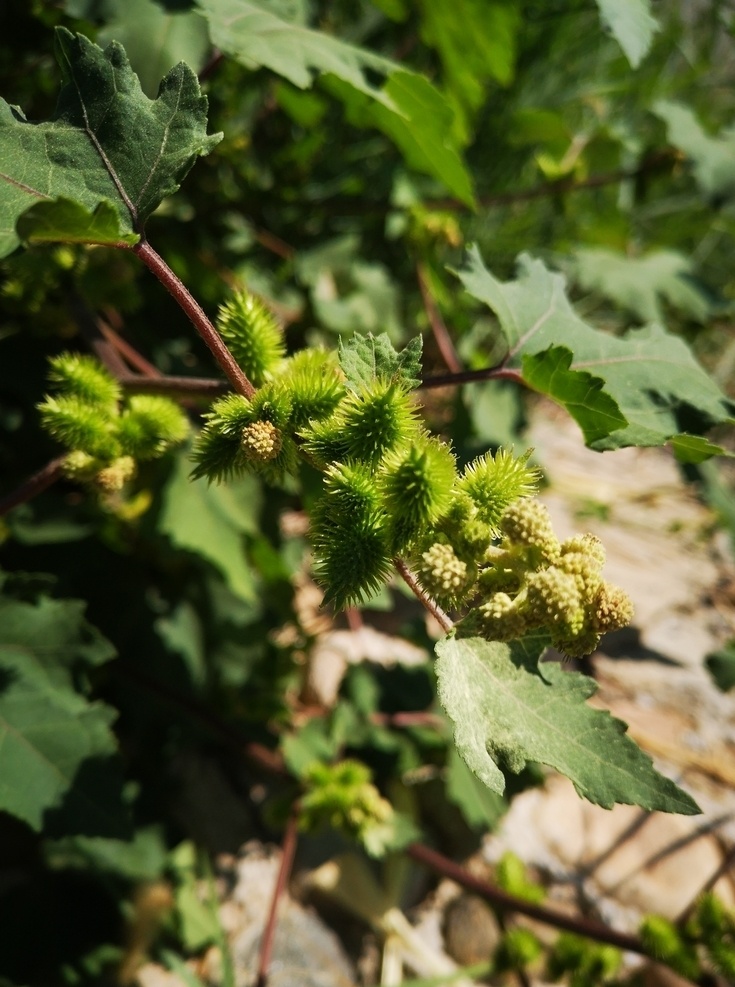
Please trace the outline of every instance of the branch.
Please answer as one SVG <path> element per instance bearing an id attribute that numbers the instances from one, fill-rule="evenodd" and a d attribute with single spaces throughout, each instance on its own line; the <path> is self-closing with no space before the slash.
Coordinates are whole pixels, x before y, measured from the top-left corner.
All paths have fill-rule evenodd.
<path id="1" fill-rule="evenodd" d="M 198 397 L 205 399 L 213 398 L 231 392 L 232 388 L 227 382 L 211 378 L 201 378 L 177 376 L 144 377 L 140 375 L 127 373 L 116 378 L 126 390 L 136 393 L 163 394 L 179 394 L 183 396 Z"/>
<path id="2" fill-rule="evenodd" d="M 460 865 L 426 846 L 414 842 L 405 851 L 411 858 L 472 891 L 498 908 L 516 912 L 551 926 L 569 931 L 593 940 L 611 945 L 623 950 L 646 956 L 650 955 L 640 939 L 635 935 L 619 932 L 594 920 L 571 916 L 543 906 L 531 903 L 508 893 L 486 881 L 473 875 Z"/>
<path id="3" fill-rule="evenodd" d="M 424 266 L 418 262 L 416 269 L 418 282 L 426 314 L 440 353 L 449 371 L 457 373 L 462 371 L 462 366 L 457 353 L 435 301 L 430 292 Z"/>
<path id="4" fill-rule="evenodd" d="M 414 594 L 422 604 L 435 618 L 445 632 L 449 633 L 454 625 L 450 618 L 426 592 L 420 584 L 416 576 L 402 559 L 396 557 L 393 561 L 395 567 Z"/>
<path id="5" fill-rule="evenodd" d="M 164 286 L 188 317 L 208 347 L 217 362 L 230 381 L 234 390 L 250 400 L 255 393 L 255 388 L 239 367 L 213 325 L 201 307 L 178 277 L 147 241 L 142 240 L 132 248 L 134 251 Z"/>
<path id="6" fill-rule="evenodd" d="M 492 368 L 462 371 L 439 375 L 434 375 L 423 378 L 420 387 L 425 389 L 455 385 L 493 379 L 504 379 L 511 380 L 519 384 L 525 383 L 519 370 L 500 365 Z"/>
<path id="7" fill-rule="evenodd" d="M 34 474 L 15 490 L 0 499 L 0 517 L 4 515 L 17 506 L 30 500 L 44 491 L 62 477 L 62 469 L 66 456 L 59 456 L 48 463 L 40 470 Z"/>
<path id="8" fill-rule="evenodd" d="M 278 905 L 287 885 L 292 868 L 297 843 L 299 807 L 297 802 L 293 807 L 285 829 L 282 844 L 280 865 L 268 915 L 261 942 L 258 971 L 255 987 L 266 987 L 270 965 L 277 921 Z"/>

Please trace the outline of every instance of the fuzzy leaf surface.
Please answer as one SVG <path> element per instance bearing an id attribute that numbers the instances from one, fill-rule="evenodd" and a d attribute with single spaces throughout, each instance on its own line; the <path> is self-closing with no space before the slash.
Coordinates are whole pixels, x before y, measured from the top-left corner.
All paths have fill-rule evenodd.
<path id="1" fill-rule="evenodd" d="M 357 393 L 377 379 L 399 382 L 408 388 L 417 387 L 421 381 L 421 368 L 422 338 L 418 336 L 413 338 L 401 352 L 396 351 L 386 333 L 376 337 L 371 332 L 364 335 L 354 335 L 347 342 L 339 341 L 339 355 L 340 365 L 347 379 L 347 386 Z"/>
<path id="2" fill-rule="evenodd" d="M 608 809 L 617 803 L 633 804 L 652 810 L 692 814 L 700 811 L 695 802 L 672 782 L 656 772 L 650 760 L 626 734 L 627 726 L 604 711 L 589 707 L 585 702 L 597 689 L 593 680 L 578 673 L 566 672 L 558 665 L 537 663 L 546 643 L 541 637 L 507 644 L 476 638 L 442 639 L 436 646 L 439 699 L 455 725 L 455 745 L 473 772 L 494 791 L 502 793 L 506 785 L 501 767 L 518 774 L 530 760 L 545 764 L 569 777 L 579 795 Z"/>
<path id="3" fill-rule="evenodd" d="M 462 161 L 451 128 L 453 112 L 440 92 L 424 78 L 379 55 L 345 42 L 322 31 L 310 29 L 303 21 L 301 5 L 273 0 L 198 0 L 199 8 L 208 20 L 213 44 L 249 68 L 266 67 L 302 89 L 310 88 L 318 76 L 346 105 L 354 123 L 377 126 L 398 145 L 409 164 L 437 178 L 468 205 L 474 202 L 471 179 Z M 366 108 L 359 96 L 367 97 L 374 106 Z"/>
<path id="4" fill-rule="evenodd" d="M 77 202 L 92 214 L 104 202 L 111 203 L 119 215 L 120 228 L 128 243 L 142 232 L 146 220 L 165 197 L 174 193 L 198 156 L 209 152 L 221 136 L 207 136 L 207 99 L 201 95 L 196 75 L 183 63 L 171 70 L 162 81 L 156 101 L 146 98 L 121 46 L 114 41 L 104 51 L 84 37 L 58 27 L 55 42 L 57 59 L 62 70 L 63 83 L 54 116 L 49 122 L 30 124 L 19 110 L 0 100 L 0 257 L 10 253 L 19 242 L 15 227 L 19 217 L 31 206 L 42 200 L 64 198 Z M 69 238 L 78 235 L 78 217 L 73 219 Z"/>
<path id="5" fill-rule="evenodd" d="M 658 29 L 657 21 L 651 13 L 651 0 L 597 0 L 601 18 L 620 45 L 632 67 L 636 68 L 650 49 L 654 34 Z"/>
<path id="6" fill-rule="evenodd" d="M 508 348 L 503 366 L 518 370 L 524 382 L 534 387 L 525 377 L 524 363 L 528 357 L 545 353 L 552 347 L 565 347 L 574 354 L 568 371 L 582 371 L 602 380 L 604 387 L 591 387 L 583 406 L 579 403 L 579 379 L 568 376 L 568 388 L 551 374 L 552 392 L 542 390 L 569 410 L 585 431 L 597 429 L 611 412 L 611 399 L 627 424 L 613 428 L 615 415 L 611 416 L 608 435 L 597 435 L 587 442 L 594 450 L 659 445 L 683 431 L 695 432 L 729 419 L 735 407 L 701 368 L 684 342 L 655 324 L 631 331 L 619 339 L 596 329 L 577 316 L 566 295 L 564 276 L 549 271 L 542 262 L 523 254 L 518 259 L 518 279 L 502 283 L 487 270 L 476 248 L 472 248 L 459 277 L 469 294 L 488 305 L 495 312 Z"/>

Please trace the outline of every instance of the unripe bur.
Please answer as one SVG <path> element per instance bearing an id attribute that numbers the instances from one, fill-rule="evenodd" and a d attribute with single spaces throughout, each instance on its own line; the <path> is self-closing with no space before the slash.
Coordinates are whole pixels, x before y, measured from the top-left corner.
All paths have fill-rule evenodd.
<path id="1" fill-rule="evenodd" d="M 458 491 L 470 495 L 480 519 L 491 526 L 496 533 L 502 517 L 511 504 L 521 498 L 528 498 L 534 493 L 538 485 L 539 473 L 537 469 L 527 466 L 530 450 L 522 456 L 517 458 L 505 450 L 500 450 L 494 455 L 489 453 L 475 460 L 467 466 L 457 485 Z"/>
<path id="2" fill-rule="evenodd" d="M 238 364 L 254 385 L 258 387 L 271 377 L 285 356 L 285 346 L 281 329 L 273 315 L 261 300 L 246 291 L 240 291 L 220 307 L 217 317 L 217 328 Z"/>

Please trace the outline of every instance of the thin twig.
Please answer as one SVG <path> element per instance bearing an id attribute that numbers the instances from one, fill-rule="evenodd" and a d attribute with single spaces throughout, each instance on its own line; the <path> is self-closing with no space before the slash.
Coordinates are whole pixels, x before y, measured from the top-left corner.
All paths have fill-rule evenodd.
<path id="1" fill-rule="evenodd" d="M 435 618 L 445 632 L 449 633 L 454 625 L 450 618 L 426 592 L 420 584 L 416 576 L 402 559 L 396 557 L 393 561 L 396 569 L 414 594 L 423 605 Z"/>
<path id="2" fill-rule="evenodd" d="M 259 963 L 256 983 L 256 987 L 266 987 L 271 960 L 277 921 L 278 906 L 287 885 L 293 865 L 298 835 L 298 826 L 299 808 L 297 802 L 292 809 L 284 833 L 282 844 L 280 865 L 267 919 L 261 942 Z"/>
<path id="3" fill-rule="evenodd" d="M 419 262 L 416 268 L 417 278 L 426 314 L 434 337 L 441 355 L 448 369 L 453 373 L 462 372 L 462 366 L 455 348 L 437 305 L 429 289 L 428 282 L 424 266 Z"/>
<path id="4" fill-rule="evenodd" d="M 180 394 L 184 396 L 197 397 L 208 399 L 223 395 L 232 391 L 232 387 L 228 382 L 210 378 L 201 378 L 177 376 L 163 376 L 155 378 L 126 373 L 117 378 L 119 382 L 126 390 L 136 393 L 165 394 Z"/>
<path id="5" fill-rule="evenodd" d="M 200 83 L 206 81 L 215 71 L 224 60 L 224 57 L 221 51 L 216 48 L 214 48 L 208 61 L 200 71 L 198 75 L 198 79 Z"/>
<path id="6" fill-rule="evenodd" d="M 520 384 L 524 383 L 521 372 L 517 369 L 500 366 L 475 370 L 469 370 L 439 375 L 434 375 L 423 378 L 420 387 L 424 389 L 457 385 L 487 380 L 500 379 L 511 380 Z"/>
<path id="7" fill-rule="evenodd" d="M 150 362 L 136 349 L 119 335 L 119 334 L 99 316 L 95 319 L 97 327 L 102 335 L 129 364 L 142 375 L 149 378 L 160 378 L 164 375 Z M 119 377 L 120 373 L 115 375 Z"/>
<path id="8" fill-rule="evenodd" d="M 236 362 L 213 325 L 201 307 L 178 277 L 147 241 L 141 239 L 132 249 L 165 287 L 188 317 L 210 350 L 215 359 L 231 383 L 235 391 L 249 399 L 255 395 L 255 389 Z"/>
<path id="9" fill-rule="evenodd" d="M 570 176 L 537 185 L 527 189 L 485 196 L 480 199 L 480 207 L 489 208 L 512 204 L 556 195 L 588 190 L 635 179 L 664 168 L 678 160 L 678 152 L 671 148 L 665 148 L 648 156 L 634 169 L 619 169 L 590 176 L 586 179 L 578 180 Z M 439 209 L 468 210 L 467 204 L 454 198 L 430 200 L 426 203 L 428 208 Z"/>
<path id="10" fill-rule="evenodd" d="M 30 477 L 16 489 L 0 499 L 0 516 L 3 516 L 15 507 L 32 499 L 47 489 L 63 476 L 62 469 L 66 456 L 59 456 L 48 463 L 41 469 Z"/>
<path id="11" fill-rule="evenodd" d="M 641 940 L 635 935 L 619 932 L 593 920 L 568 915 L 546 907 L 528 902 L 506 892 L 484 880 L 473 875 L 460 865 L 430 848 L 414 842 L 405 850 L 411 858 L 472 891 L 499 908 L 515 912 L 556 928 L 564 929 L 585 937 L 645 956 L 649 955 Z"/>

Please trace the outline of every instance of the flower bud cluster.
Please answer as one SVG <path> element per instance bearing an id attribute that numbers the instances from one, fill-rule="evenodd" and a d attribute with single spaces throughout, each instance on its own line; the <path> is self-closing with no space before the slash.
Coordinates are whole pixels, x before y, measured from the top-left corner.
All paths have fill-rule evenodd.
<path id="1" fill-rule="evenodd" d="M 605 581 L 602 576 L 605 554 L 601 541 L 591 534 L 576 536 L 560 543 L 553 530 L 548 510 L 538 501 L 522 497 L 507 510 L 500 523 L 502 535 L 500 545 L 491 552 L 491 562 L 480 577 L 481 586 L 491 589 L 489 598 L 468 616 L 468 624 L 495 640 L 511 640 L 533 632 L 543 631 L 549 635 L 553 646 L 569 657 L 580 657 L 593 651 L 599 644 L 602 634 L 626 626 L 633 617 L 632 602 L 623 590 Z"/>
<path id="2" fill-rule="evenodd" d="M 182 441 L 188 433 L 188 420 L 175 403 L 166 398 L 152 395 L 134 395 L 124 399 L 118 383 L 93 357 L 64 353 L 51 360 L 49 378 L 55 393 L 47 396 L 39 406 L 42 422 L 47 431 L 69 450 L 64 460 L 63 469 L 66 476 L 77 481 L 92 484 L 102 493 L 109 494 L 119 492 L 135 475 L 137 462 L 159 458 L 173 445 Z"/>

